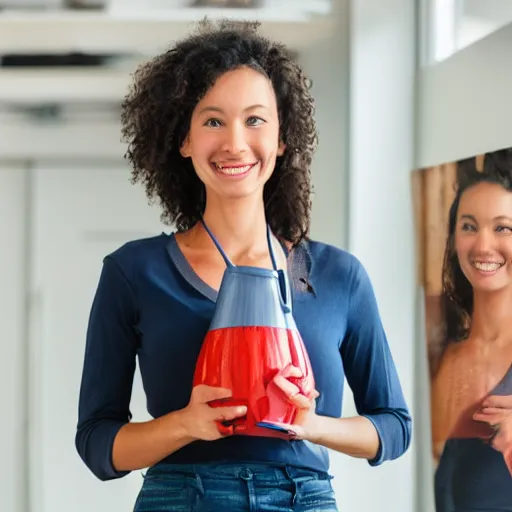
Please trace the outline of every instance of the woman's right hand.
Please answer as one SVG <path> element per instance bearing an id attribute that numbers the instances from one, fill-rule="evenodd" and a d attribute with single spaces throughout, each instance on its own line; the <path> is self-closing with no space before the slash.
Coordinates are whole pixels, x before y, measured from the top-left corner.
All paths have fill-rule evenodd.
<path id="1" fill-rule="evenodd" d="M 498 451 L 502 452 L 509 470 L 512 476 L 512 395 L 491 395 L 484 400 L 481 407 L 473 416 L 473 420 L 487 423 L 494 430 L 494 434 L 490 440 L 492 447 Z"/>
<path id="2" fill-rule="evenodd" d="M 209 402 L 216 400 L 229 399 L 232 395 L 231 391 L 227 389 L 202 385 L 198 385 L 193 388 L 189 404 L 185 408 L 180 411 L 183 424 L 188 435 L 195 440 L 213 441 L 226 436 L 220 432 L 217 422 L 230 421 L 243 416 L 247 414 L 247 407 L 243 406 L 230 406 L 210 407 Z"/>

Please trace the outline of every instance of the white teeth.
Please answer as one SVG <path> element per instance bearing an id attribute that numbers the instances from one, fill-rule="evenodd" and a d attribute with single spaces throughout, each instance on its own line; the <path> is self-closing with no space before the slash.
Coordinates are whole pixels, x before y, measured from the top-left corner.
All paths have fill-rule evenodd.
<path id="1" fill-rule="evenodd" d="M 242 174 L 250 170 L 252 166 L 253 165 L 248 165 L 241 167 L 223 167 L 218 164 L 215 164 L 216 169 L 220 172 L 224 174 L 231 175 L 235 175 Z"/>
<path id="2" fill-rule="evenodd" d="M 473 262 L 473 266 L 479 270 L 486 272 L 489 272 L 497 270 L 503 265 L 503 263 L 489 262 Z"/>

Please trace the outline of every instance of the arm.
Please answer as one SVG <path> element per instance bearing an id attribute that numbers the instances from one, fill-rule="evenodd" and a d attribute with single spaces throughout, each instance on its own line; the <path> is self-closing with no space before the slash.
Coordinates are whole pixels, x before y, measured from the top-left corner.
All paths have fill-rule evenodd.
<path id="1" fill-rule="evenodd" d="M 103 481 L 124 476 L 127 472 L 120 472 L 114 467 L 112 459 L 112 446 L 119 429 L 129 422 L 131 415 L 129 409 L 133 379 L 138 338 L 135 327 L 137 315 L 134 293 L 125 277 L 113 259 L 107 257 L 104 261 L 103 267 L 91 310 L 87 332 L 84 361 L 79 401 L 79 415 L 75 442 L 78 453 L 91 471 Z"/>
<path id="2" fill-rule="evenodd" d="M 130 470 L 145 467 L 157 461 L 191 441 L 182 425 L 180 413 L 173 413 L 161 418 L 143 423 L 129 423 L 131 416 L 129 408 L 135 368 L 136 353 L 139 341 L 136 326 L 138 313 L 133 289 L 120 268 L 111 257 L 106 257 L 90 314 L 79 402 L 79 417 L 75 441 L 78 452 L 89 469 L 101 480 L 108 480 L 125 476 Z"/>
<path id="3" fill-rule="evenodd" d="M 353 268 L 354 277 L 352 281 L 346 333 L 341 346 L 341 354 L 348 383 L 353 393 L 359 417 L 338 420 L 341 430 L 346 429 L 348 438 L 354 440 L 344 451 L 350 454 L 361 454 L 369 460 L 370 465 L 378 465 L 387 460 L 393 460 L 404 454 L 410 445 L 411 431 L 411 418 L 406 405 L 397 373 L 381 321 L 375 296 L 369 277 L 361 264 L 356 259 Z"/>
<path id="4" fill-rule="evenodd" d="M 405 403 L 400 385 L 377 309 L 377 305 L 369 279 L 362 266 L 356 261 L 355 270 L 351 290 L 351 299 L 348 314 L 346 335 L 342 343 L 341 352 L 347 378 L 353 392 L 359 416 L 351 418 L 335 418 L 316 415 L 314 401 L 318 395 L 315 391 L 310 399 L 301 396 L 297 389 L 292 392 L 283 388 L 289 399 L 297 405 L 299 412 L 296 419 L 292 425 L 282 425 L 300 439 L 304 439 L 351 456 L 368 459 L 371 465 L 377 465 L 386 460 L 395 459 L 404 453 L 410 444 L 411 428 L 411 419 Z"/>
<path id="5" fill-rule="evenodd" d="M 200 386 L 194 388 L 189 405 L 183 409 L 146 422 L 130 423 L 131 416 L 129 408 L 132 389 L 136 354 L 139 341 L 136 328 L 138 313 L 134 292 L 122 271 L 111 257 L 106 257 L 90 315 L 79 403 L 79 419 L 75 441 L 77 450 L 87 466 L 100 480 L 108 480 L 125 476 L 132 470 L 150 466 L 196 439 L 212 440 L 221 438 L 215 421 L 230 420 L 247 413 L 243 407 L 222 407 L 214 409 L 206 404 L 211 400 L 230 397 L 230 390 Z"/>
<path id="6" fill-rule="evenodd" d="M 230 390 L 200 385 L 193 389 L 190 402 L 186 408 L 147 422 L 126 424 L 120 429 L 115 439 L 113 449 L 113 464 L 119 470 L 129 470 L 145 468 L 154 464 L 188 444 L 197 440 L 216 440 L 222 437 L 217 425 L 218 421 L 229 421 L 246 414 L 247 410 L 245 406 L 233 406 L 213 408 L 207 404 L 213 400 L 221 400 L 231 396 Z"/>
<path id="7" fill-rule="evenodd" d="M 315 428 L 311 429 L 311 434 L 308 439 L 312 442 L 353 457 L 372 460 L 376 457 L 379 449 L 379 437 L 376 429 L 373 423 L 363 416 L 359 416 L 350 418 L 335 418 L 323 416 L 316 416 L 316 424 Z"/>
<path id="8" fill-rule="evenodd" d="M 138 314 L 134 291 L 117 263 L 110 257 L 106 256 L 90 313 L 79 401 L 79 416 L 75 442 L 78 453 L 92 472 L 101 480 L 108 480 L 124 476 L 129 472 L 119 470 L 113 459 L 113 451 L 114 441 L 120 430 L 129 423 L 131 416 L 129 408 L 132 390 L 136 353 L 139 341 L 136 326 Z"/>
<path id="9" fill-rule="evenodd" d="M 188 433 L 186 429 L 182 411 L 176 411 L 150 421 L 137 423 L 128 423 L 122 426 L 115 438 L 112 451 L 112 460 L 114 468 L 118 471 L 126 472 L 151 466 L 194 440 Z"/>

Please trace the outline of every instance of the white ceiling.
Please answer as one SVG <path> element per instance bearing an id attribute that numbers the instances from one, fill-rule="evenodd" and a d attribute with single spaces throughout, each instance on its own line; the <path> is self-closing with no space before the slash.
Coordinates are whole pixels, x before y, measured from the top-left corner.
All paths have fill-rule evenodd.
<path id="1" fill-rule="evenodd" d="M 494 32 L 512 21 L 512 0 L 461 0 L 459 8 L 459 16 L 456 29 L 457 49 L 459 50 L 468 46 Z"/>
<path id="2" fill-rule="evenodd" d="M 132 72 L 141 59 L 166 49 L 173 41 L 186 35 L 198 20 L 207 16 L 211 18 L 256 19 L 262 21 L 262 34 L 278 39 L 297 51 L 318 41 L 332 36 L 336 27 L 330 14 L 330 0 L 265 0 L 261 8 L 254 9 L 204 8 L 176 7 L 181 0 L 122 0 L 123 9 L 119 7 L 119 0 L 114 0 L 105 10 L 33 9 L 7 9 L 0 12 L 0 55 L 11 54 L 59 54 L 78 53 L 119 56 L 124 58 L 109 61 L 108 65 L 98 68 L 19 68 L 0 67 L 0 104 L 37 105 L 46 103 L 91 102 L 118 102 L 124 95 Z M 43 0 L 23 0 L 24 5 L 30 2 L 42 4 Z M 47 5 L 63 2 L 59 0 L 44 0 Z M 14 3 L 0 0 L 0 6 Z"/>
<path id="3" fill-rule="evenodd" d="M 461 11 L 464 17 L 478 18 L 483 21 L 499 22 L 512 20 L 512 0 L 461 0 Z"/>

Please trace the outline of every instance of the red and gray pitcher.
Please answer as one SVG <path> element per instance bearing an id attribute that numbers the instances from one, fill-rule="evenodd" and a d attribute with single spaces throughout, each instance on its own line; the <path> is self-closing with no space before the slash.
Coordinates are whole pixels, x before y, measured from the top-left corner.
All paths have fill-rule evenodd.
<path id="1" fill-rule="evenodd" d="M 209 330 L 205 338 L 195 369 L 194 386 L 200 384 L 231 389 L 232 397 L 225 400 L 210 402 L 210 406 L 247 405 L 247 415 L 231 422 L 218 424 L 219 430 L 226 434 L 289 438 L 291 434 L 281 424 L 294 424 L 299 409 L 288 398 L 298 393 L 309 399 L 316 387 L 309 358 L 293 317 L 291 292 L 286 272 L 277 268 L 272 242 L 270 228 L 267 226 L 267 238 L 273 269 L 233 265 L 207 225 L 202 223 L 226 262 L 226 268 L 219 291 L 214 314 Z"/>

